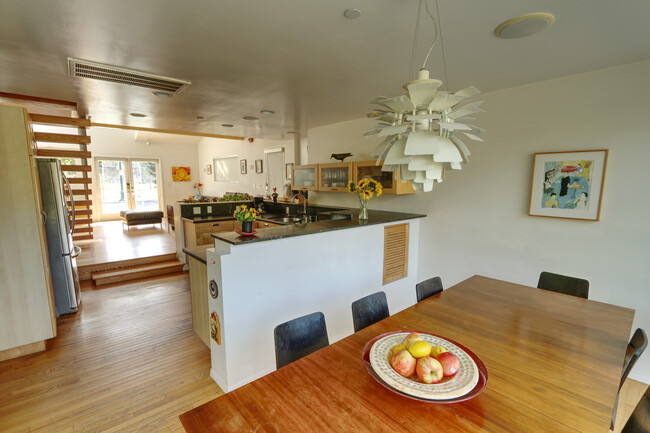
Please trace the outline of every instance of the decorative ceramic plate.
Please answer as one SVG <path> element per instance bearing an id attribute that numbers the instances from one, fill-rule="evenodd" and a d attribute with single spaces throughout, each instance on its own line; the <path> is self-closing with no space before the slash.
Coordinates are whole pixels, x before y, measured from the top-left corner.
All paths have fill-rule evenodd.
<path id="1" fill-rule="evenodd" d="M 258 232 L 257 230 L 253 230 L 253 231 L 249 233 L 241 231 L 242 230 L 233 230 L 241 236 L 249 236 L 257 234 Z"/>
<path id="2" fill-rule="evenodd" d="M 397 373 L 389 364 L 389 350 L 396 345 L 402 343 L 404 339 L 411 331 L 404 331 L 381 335 L 368 344 L 364 350 L 364 360 L 368 362 L 370 372 L 381 384 L 398 393 L 419 400 L 431 402 L 448 403 L 462 401 L 473 397 L 482 391 L 487 381 L 487 372 L 484 365 L 471 351 L 455 342 L 440 336 L 419 332 L 422 338 L 433 346 L 441 346 L 458 357 L 460 364 L 459 372 L 451 377 L 445 378 L 437 384 L 427 384 L 420 382 L 415 378 L 406 378 Z"/>

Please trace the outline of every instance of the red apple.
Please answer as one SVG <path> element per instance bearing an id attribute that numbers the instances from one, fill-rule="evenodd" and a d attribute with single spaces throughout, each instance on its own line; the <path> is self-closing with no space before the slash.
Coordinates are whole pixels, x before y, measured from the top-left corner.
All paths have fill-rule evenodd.
<path id="1" fill-rule="evenodd" d="M 411 332 L 413 333 L 408 334 L 403 343 L 402 344 L 408 349 L 414 342 L 423 340 L 420 334 L 416 332 Z"/>
<path id="2" fill-rule="evenodd" d="M 416 365 L 416 359 L 406 350 L 401 350 L 390 359 L 390 364 L 397 373 L 405 377 L 409 377 L 413 375 L 415 371 Z"/>
<path id="3" fill-rule="evenodd" d="M 443 375 L 443 367 L 440 362 L 429 356 L 427 356 L 422 358 L 418 359 L 416 366 L 416 373 L 418 377 L 425 383 L 430 384 L 438 383 L 442 379 Z"/>
<path id="4" fill-rule="evenodd" d="M 458 372 L 460 365 L 459 359 L 452 353 L 448 352 L 444 352 L 439 355 L 435 358 L 439 361 L 443 368 L 443 372 L 445 377 L 452 376 Z"/>

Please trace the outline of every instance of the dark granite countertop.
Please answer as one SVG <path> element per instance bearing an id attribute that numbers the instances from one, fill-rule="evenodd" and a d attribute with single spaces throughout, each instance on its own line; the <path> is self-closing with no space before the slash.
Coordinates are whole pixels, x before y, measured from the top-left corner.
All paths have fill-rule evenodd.
<path id="1" fill-rule="evenodd" d="M 358 210 L 351 210 L 352 215 L 352 219 L 343 219 L 329 220 L 300 224 L 297 225 L 290 223 L 281 227 L 272 227 L 257 230 L 257 234 L 253 235 L 242 236 L 235 232 L 223 232 L 213 233 L 212 237 L 233 245 L 238 245 L 304 235 L 319 233 L 336 230 L 348 229 L 370 225 L 380 224 L 425 217 L 427 215 L 384 211 L 376 210 L 369 210 L 369 219 L 364 221 L 358 220 Z"/>
<path id="2" fill-rule="evenodd" d="M 204 216 L 184 217 L 180 218 L 183 220 L 194 223 L 206 223 L 219 221 L 234 220 L 233 215 L 220 215 L 216 216 Z"/>
<path id="3" fill-rule="evenodd" d="M 194 258 L 205 264 L 207 264 L 206 250 L 213 247 L 213 245 L 199 245 L 201 246 L 196 246 L 185 248 L 184 247 L 182 251 Z"/>

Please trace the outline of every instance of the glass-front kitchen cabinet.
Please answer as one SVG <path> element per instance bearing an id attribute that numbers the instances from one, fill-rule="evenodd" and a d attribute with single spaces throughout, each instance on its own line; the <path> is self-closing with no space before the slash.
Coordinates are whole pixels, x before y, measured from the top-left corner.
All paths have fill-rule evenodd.
<path id="1" fill-rule="evenodd" d="M 382 185 L 384 194 L 410 194 L 415 192 L 410 182 L 403 183 L 399 179 L 400 174 L 399 170 L 393 172 L 381 171 L 381 164 L 376 166 L 376 161 L 365 161 L 361 162 L 353 162 L 353 179 L 355 183 L 364 178 L 371 178 L 378 182 Z"/>
<path id="2" fill-rule="evenodd" d="M 352 171 L 352 163 L 331 163 L 327 164 L 318 164 L 318 191 L 339 191 L 346 192 L 348 184 L 353 178 Z"/>
<path id="3" fill-rule="evenodd" d="M 318 189 L 317 182 L 317 164 L 310 164 L 312 165 L 293 166 L 292 171 L 292 184 L 291 186 L 292 190 L 300 190 L 315 191 Z"/>

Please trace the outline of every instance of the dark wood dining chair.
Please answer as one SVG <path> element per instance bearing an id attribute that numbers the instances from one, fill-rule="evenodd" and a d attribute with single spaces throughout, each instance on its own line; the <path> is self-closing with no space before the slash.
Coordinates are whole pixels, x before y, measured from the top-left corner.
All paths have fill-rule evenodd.
<path id="1" fill-rule="evenodd" d="M 354 331 L 357 332 L 381 320 L 390 316 L 387 300 L 385 292 L 381 291 L 367 296 L 353 302 L 351 306 L 354 326 Z"/>
<path id="2" fill-rule="evenodd" d="M 642 328 L 638 328 L 634 333 L 628 344 L 624 361 L 621 379 L 619 386 L 619 392 L 633 367 L 646 348 L 648 343 L 647 335 Z M 610 428 L 613 430 L 617 411 L 618 395 L 614 407 L 614 409 Z"/>
<path id="3" fill-rule="evenodd" d="M 621 431 L 621 433 L 650 433 L 650 386 L 644 394 L 630 416 L 627 422 Z"/>
<path id="4" fill-rule="evenodd" d="M 575 296 L 587 299 L 589 291 L 589 282 L 588 280 L 546 272 L 541 272 L 538 282 L 537 288 Z"/>
<path id="5" fill-rule="evenodd" d="M 322 312 L 315 312 L 289 321 L 279 325 L 274 330 L 275 347 L 276 357 L 276 366 L 278 369 L 318 350 L 329 345 L 325 319 Z"/>
<path id="6" fill-rule="evenodd" d="M 443 291 L 443 287 L 442 282 L 440 277 L 437 276 L 421 282 L 416 285 L 417 302 L 421 302 L 423 300 L 427 298 Z"/>

